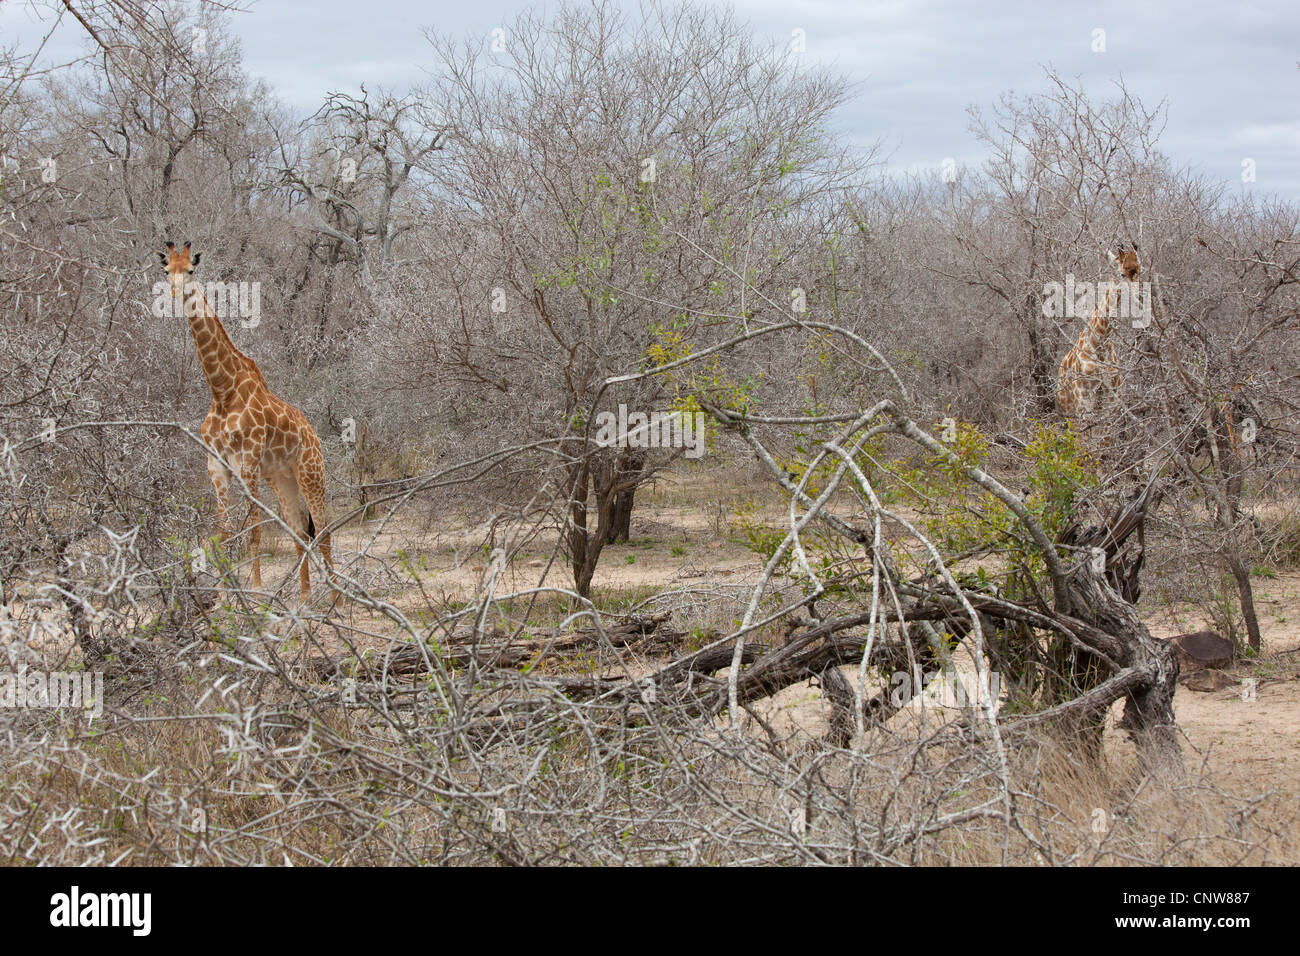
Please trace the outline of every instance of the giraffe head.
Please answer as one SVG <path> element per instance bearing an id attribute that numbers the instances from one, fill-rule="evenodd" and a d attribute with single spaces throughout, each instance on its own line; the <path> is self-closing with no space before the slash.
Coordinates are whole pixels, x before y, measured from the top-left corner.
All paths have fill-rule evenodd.
<path id="1" fill-rule="evenodd" d="M 1133 244 L 1129 249 L 1121 242 L 1118 247 L 1118 254 L 1115 260 L 1118 268 L 1122 273 L 1126 280 L 1131 282 L 1135 280 L 1139 271 L 1139 264 L 1137 254 L 1137 243 Z"/>
<path id="2" fill-rule="evenodd" d="M 173 297 L 184 299 L 187 285 L 191 280 L 191 276 L 199 263 L 201 254 L 190 252 L 191 243 L 187 241 L 182 249 L 177 250 L 172 242 L 166 242 L 167 251 L 159 253 L 161 263 L 169 278 Z"/>

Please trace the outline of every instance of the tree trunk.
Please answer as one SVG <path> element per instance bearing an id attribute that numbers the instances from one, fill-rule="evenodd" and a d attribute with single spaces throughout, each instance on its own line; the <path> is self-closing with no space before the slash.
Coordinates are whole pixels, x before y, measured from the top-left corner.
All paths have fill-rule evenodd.
<path id="1" fill-rule="evenodd" d="M 1028 303 L 1030 313 L 1027 323 L 1030 357 L 1029 369 L 1032 400 L 1034 406 L 1041 414 L 1052 414 L 1056 409 L 1056 382 L 1052 344 L 1044 341 L 1043 329 L 1039 315 L 1040 303 L 1032 296 Z"/>
<path id="2" fill-rule="evenodd" d="M 589 595 L 591 579 L 594 573 L 594 561 L 589 558 L 589 537 L 587 529 L 587 504 L 590 468 L 585 460 L 571 464 L 567 491 L 570 501 L 570 515 L 567 535 L 575 587 L 578 594 L 584 597 Z"/>
<path id="3" fill-rule="evenodd" d="M 1179 666 L 1171 645 L 1154 639 L 1138 616 L 1135 607 L 1110 588 L 1104 574 L 1095 574 L 1088 559 L 1078 562 L 1070 579 L 1070 601 L 1077 614 L 1087 615 L 1078 622 L 1096 629 L 1096 641 L 1083 634 L 1083 641 L 1110 655 L 1128 674 L 1123 692 L 1125 706 L 1119 726 L 1128 732 L 1137 747 L 1145 770 L 1181 776 L 1184 772 L 1173 709 Z M 1084 704 L 1079 713 L 1081 729 L 1098 742 L 1112 695 L 1106 692 L 1118 677 L 1112 675 L 1070 702 Z"/>
<path id="4" fill-rule="evenodd" d="M 1241 560 L 1237 546 L 1235 533 L 1229 544 L 1228 565 L 1237 587 L 1240 607 L 1247 632 L 1249 647 L 1258 652 L 1261 648 L 1261 634 L 1253 598 L 1253 588 L 1248 570 Z"/>
<path id="5" fill-rule="evenodd" d="M 636 491 L 639 484 L 639 478 L 645 467 L 645 453 L 638 450 L 624 450 L 619 458 L 616 478 L 620 489 L 615 493 L 611 509 L 609 532 L 606 543 L 613 543 L 619 540 L 626 542 L 630 540 L 630 525 Z"/>
<path id="6" fill-rule="evenodd" d="M 1242 487 L 1242 464 L 1231 435 L 1230 410 L 1227 420 L 1218 406 L 1213 406 L 1208 418 L 1209 444 L 1220 494 L 1226 506 L 1216 504 L 1214 508 L 1220 526 L 1224 534 L 1225 558 L 1238 590 L 1239 604 L 1246 630 L 1249 646 L 1256 651 L 1260 650 L 1262 641 L 1253 595 L 1249 572 L 1242 560 L 1242 548 L 1236 525 L 1239 512 Z"/>

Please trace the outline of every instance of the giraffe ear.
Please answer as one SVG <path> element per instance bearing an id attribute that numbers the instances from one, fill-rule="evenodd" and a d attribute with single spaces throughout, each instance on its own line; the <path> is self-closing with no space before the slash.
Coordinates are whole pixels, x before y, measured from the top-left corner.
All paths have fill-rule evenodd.
<path id="1" fill-rule="evenodd" d="M 168 257 L 166 253 L 160 252 L 158 254 L 162 266 L 166 268 L 168 261 Z"/>
<path id="2" fill-rule="evenodd" d="M 192 258 L 192 266 L 197 267 L 199 263 L 201 257 L 201 253 L 195 253 Z"/>

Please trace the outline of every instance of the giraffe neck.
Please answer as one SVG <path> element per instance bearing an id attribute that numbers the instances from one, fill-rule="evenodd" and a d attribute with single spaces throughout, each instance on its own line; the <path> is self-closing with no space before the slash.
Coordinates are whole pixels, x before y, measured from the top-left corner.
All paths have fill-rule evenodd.
<path id="1" fill-rule="evenodd" d="M 1110 315 L 1112 288 L 1108 285 L 1101 301 L 1097 306 L 1085 327 L 1084 337 L 1095 352 L 1103 344 L 1111 329 Z"/>
<path id="2" fill-rule="evenodd" d="M 251 363 L 250 359 L 235 347 L 222 323 L 201 292 L 196 289 L 192 294 L 193 307 L 189 311 L 189 321 L 198 356 L 215 403 L 219 408 L 227 405 L 236 393 L 241 372 Z"/>

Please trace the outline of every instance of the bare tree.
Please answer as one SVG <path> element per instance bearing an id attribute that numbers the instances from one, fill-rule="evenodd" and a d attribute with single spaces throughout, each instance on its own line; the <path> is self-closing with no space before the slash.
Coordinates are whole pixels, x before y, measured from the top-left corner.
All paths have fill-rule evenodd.
<path id="1" fill-rule="evenodd" d="M 429 111 L 447 124 L 449 135 L 429 201 L 445 205 L 463 249 L 482 255 L 471 296 L 462 288 L 423 298 L 454 303 L 453 341 L 463 329 L 467 338 L 457 360 L 492 367 L 492 375 L 472 374 L 494 415 L 519 422 L 522 434 L 565 438 L 555 479 L 568 501 L 562 517 L 577 589 L 586 595 L 605 542 L 628 529 L 634 490 L 666 462 L 661 459 L 593 446 L 590 430 L 595 417 L 619 401 L 636 409 L 657 407 L 675 394 L 648 380 L 635 392 L 606 392 L 601 383 L 611 372 L 646 360 L 654 349 L 673 348 L 675 321 L 694 327 L 743 323 L 769 300 L 790 301 L 783 263 L 797 244 L 791 222 L 780 232 L 791 244 L 782 250 L 771 221 L 795 213 L 853 170 L 833 144 L 822 141 L 818 126 L 845 94 L 842 81 L 795 70 L 786 52 L 757 47 L 730 16 L 691 7 L 647 7 L 645 21 L 631 24 L 612 4 L 563 7 L 551 22 L 526 13 L 513 24 L 501 55 L 432 38 L 442 77 L 426 94 Z M 726 272 L 737 267 L 760 276 L 759 296 Z M 754 250 L 752 263 L 734 259 L 741 249 Z M 704 301 L 673 312 L 666 303 Z M 502 337 L 492 324 L 505 322 L 513 333 Z"/>

